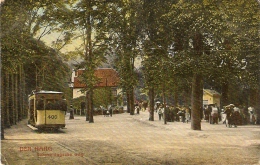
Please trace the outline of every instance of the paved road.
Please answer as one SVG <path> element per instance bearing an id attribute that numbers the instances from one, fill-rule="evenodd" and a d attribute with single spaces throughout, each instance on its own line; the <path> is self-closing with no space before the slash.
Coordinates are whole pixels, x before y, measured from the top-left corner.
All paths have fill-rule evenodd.
<path id="1" fill-rule="evenodd" d="M 3 164 L 16 165 L 37 165 L 46 164 L 50 165 L 71 164 L 75 165 L 88 164 L 150 164 L 233 164 L 260 164 L 260 127 L 255 125 L 241 126 L 237 128 L 227 128 L 222 124 L 212 125 L 202 120 L 202 131 L 194 131 L 190 129 L 190 124 L 178 122 L 169 122 L 165 125 L 163 121 L 159 121 L 156 114 L 154 122 L 148 121 L 148 112 L 140 112 L 140 114 L 132 116 L 126 113 L 113 115 L 114 117 L 94 116 L 94 123 L 87 123 L 84 116 L 75 116 L 75 120 L 69 120 L 69 115 L 66 116 L 66 129 L 63 129 L 58 132 L 40 132 L 33 130 L 26 126 L 26 119 L 10 129 L 6 129 L 5 134 L 6 140 L 2 140 L 2 160 Z"/>

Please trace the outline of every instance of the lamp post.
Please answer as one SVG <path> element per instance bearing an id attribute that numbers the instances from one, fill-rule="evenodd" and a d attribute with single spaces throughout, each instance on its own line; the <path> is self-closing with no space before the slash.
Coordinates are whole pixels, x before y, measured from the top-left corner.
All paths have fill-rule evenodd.
<path id="1" fill-rule="evenodd" d="M 70 106 L 69 111 L 70 109 L 70 115 L 69 119 L 74 119 L 74 110 L 72 104 L 73 106 L 73 93 L 74 83 L 70 81 L 69 83 L 68 81 L 68 84 L 71 90 L 72 95 L 71 100 Z"/>

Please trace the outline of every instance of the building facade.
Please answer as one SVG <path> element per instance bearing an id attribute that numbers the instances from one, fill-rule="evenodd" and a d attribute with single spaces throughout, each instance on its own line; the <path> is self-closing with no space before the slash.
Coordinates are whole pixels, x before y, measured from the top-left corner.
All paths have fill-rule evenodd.
<path id="1" fill-rule="evenodd" d="M 221 94 L 214 90 L 208 89 L 203 89 L 203 105 L 215 104 L 216 103 L 219 108 L 220 106 L 220 104 Z"/>
<path id="2" fill-rule="evenodd" d="M 115 98 L 117 96 L 120 91 L 118 88 L 119 81 L 119 77 L 117 73 L 114 69 L 110 68 L 99 68 L 95 70 L 94 74 L 99 80 L 99 81 L 95 86 L 95 88 L 107 88 L 107 87 L 111 88 L 112 94 Z M 87 93 L 80 91 L 85 88 L 85 84 L 81 83 L 80 80 L 80 75 L 84 74 L 84 69 L 80 69 L 78 70 L 73 70 L 71 80 L 74 85 L 73 86 L 73 99 L 76 98 L 87 95 L 85 94 Z"/>

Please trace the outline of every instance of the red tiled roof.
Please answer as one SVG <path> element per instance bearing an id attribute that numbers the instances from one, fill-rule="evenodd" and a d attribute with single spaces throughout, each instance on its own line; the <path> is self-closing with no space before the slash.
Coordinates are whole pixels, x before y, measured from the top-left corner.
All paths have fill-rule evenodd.
<path id="1" fill-rule="evenodd" d="M 95 72 L 94 73 L 97 78 L 98 76 L 100 82 L 96 84 L 96 87 L 114 87 L 118 86 L 119 78 L 117 73 L 114 69 L 110 68 L 102 68 L 95 70 Z M 81 83 L 80 82 L 78 76 L 79 76 L 84 73 L 84 70 L 77 70 L 77 77 L 74 78 L 74 88 L 83 88 L 85 85 Z"/>

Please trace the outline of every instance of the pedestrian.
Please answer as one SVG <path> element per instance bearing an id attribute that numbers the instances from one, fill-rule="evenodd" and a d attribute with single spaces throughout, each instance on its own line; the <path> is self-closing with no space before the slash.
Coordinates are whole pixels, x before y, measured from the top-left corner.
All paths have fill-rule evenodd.
<path id="1" fill-rule="evenodd" d="M 159 107 L 158 110 L 159 120 L 161 120 L 163 112 L 162 107 Z"/>
<path id="2" fill-rule="evenodd" d="M 182 113 L 181 119 L 182 117 L 182 122 L 185 123 L 185 110 L 184 109 L 180 110 L 182 111 L 181 115 Z"/>
<path id="3" fill-rule="evenodd" d="M 111 105 L 111 107 L 109 109 L 110 116 L 112 117 L 113 110 Z"/>
<path id="4" fill-rule="evenodd" d="M 165 115 L 165 111 L 164 106 L 163 104 L 161 108 L 162 108 L 162 117 L 164 120 Z"/>
<path id="5" fill-rule="evenodd" d="M 74 114 L 74 110 L 71 104 L 70 106 L 70 115 L 69 119 L 74 119 L 74 115 L 73 112 Z"/>
<path id="6" fill-rule="evenodd" d="M 148 102 L 147 101 L 143 101 L 142 103 L 143 109 L 143 111 L 146 111 L 146 109 L 148 106 Z"/>
<path id="7" fill-rule="evenodd" d="M 109 117 L 110 114 L 108 109 L 106 109 L 106 117 Z"/>
<path id="8" fill-rule="evenodd" d="M 136 105 L 136 110 L 138 115 L 139 114 L 139 110 L 140 110 L 138 105 L 137 107 Z"/>
<path id="9" fill-rule="evenodd" d="M 188 108 L 186 108 L 186 109 L 185 117 L 187 124 L 190 118 L 190 113 Z"/>

